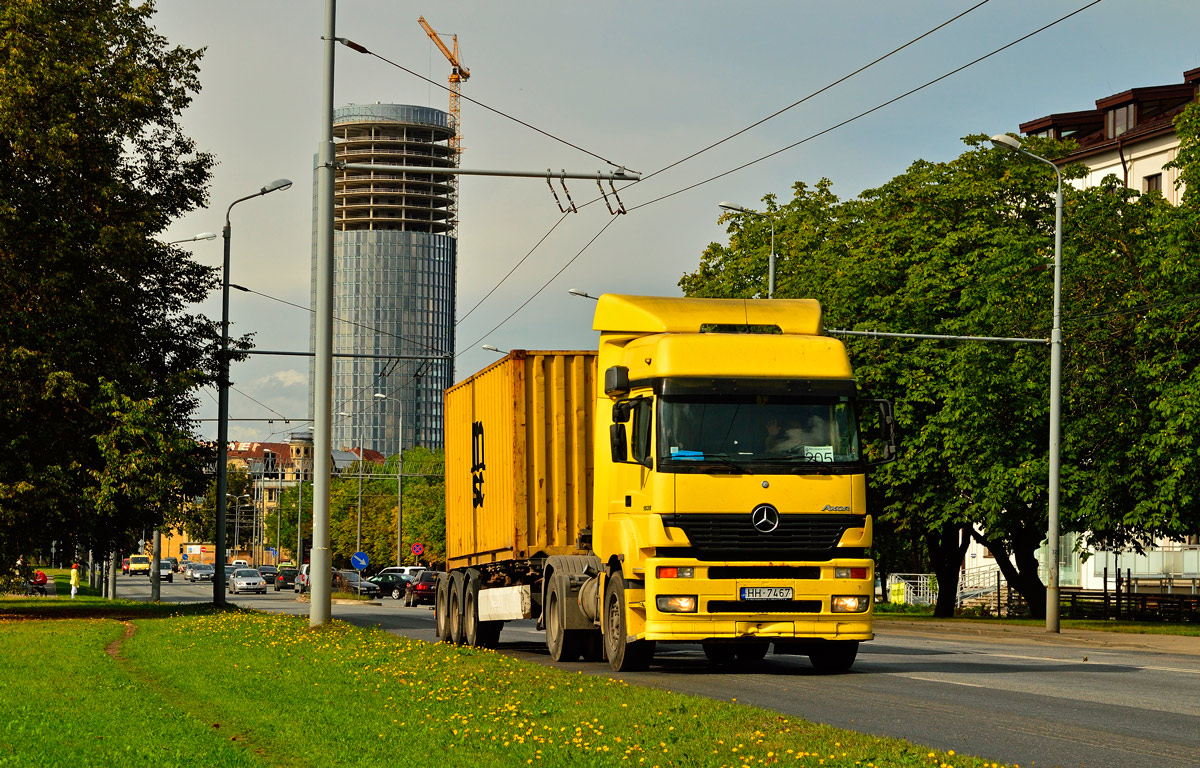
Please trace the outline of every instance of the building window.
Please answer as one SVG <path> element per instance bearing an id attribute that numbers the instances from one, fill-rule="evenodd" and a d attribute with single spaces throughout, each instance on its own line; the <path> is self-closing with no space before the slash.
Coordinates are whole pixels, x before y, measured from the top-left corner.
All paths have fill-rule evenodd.
<path id="1" fill-rule="evenodd" d="M 1162 174 L 1160 173 L 1149 175 L 1144 177 L 1143 182 L 1143 192 L 1162 192 Z"/>
<path id="2" fill-rule="evenodd" d="M 1106 127 L 1106 136 L 1110 139 L 1117 138 L 1135 126 L 1135 104 L 1129 104 L 1109 111 L 1106 117 L 1107 122 Z"/>

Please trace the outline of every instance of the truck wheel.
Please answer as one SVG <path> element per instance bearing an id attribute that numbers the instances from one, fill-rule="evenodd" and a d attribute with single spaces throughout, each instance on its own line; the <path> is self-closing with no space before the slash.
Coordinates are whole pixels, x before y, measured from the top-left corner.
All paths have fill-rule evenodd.
<path id="1" fill-rule="evenodd" d="M 733 646 L 735 655 L 738 662 L 744 665 L 755 665 L 762 661 L 766 655 L 770 647 L 770 642 L 754 642 L 752 643 L 741 643 Z"/>
<path id="2" fill-rule="evenodd" d="M 733 644 L 729 643 L 722 643 L 706 642 L 702 644 L 702 648 L 707 659 L 713 664 L 719 666 L 729 666 L 735 661 L 736 655 L 736 650 Z"/>
<path id="3" fill-rule="evenodd" d="M 434 605 L 435 613 L 435 628 L 437 637 L 444 642 L 450 642 L 449 607 L 449 597 L 450 579 L 448 575 L 439 577 L 435 589 Z M 406 595 L 406 605 L 411 605 L 414 600 Z"/>
<path id="4" fill-rule="evenodd" d="M 546 642 L 551 658 L 557 662 L 574 662 L 580 657 L 581 651 L 579 643 L 578 632 L 566 629 L 565 608 L 564 580 L 556 573 L 551 576 L 545 616 Z"/>
<path id="5" fill-rule="evenodd" d="M 470 574 L 464 579 L 463 620 L 463 644 L 472 647 L 482 647 L 482 638 L 480 634 L 480 624 L 478 616 L 478 603 L 480 587 L 478 577 Z"/>
<path id="6" fill-rule="evenodd" d="M 622 574 L 618 571 L 610 576 L 605 591 L 604 607 L 606 620 L 605 633 L 605 649 L 611 667 L 616 671 L 633 671 L 645 669 L 653 658 L 655 643 L 651 641 L 640 641 L 626 642 L 628 631 L 626 618 L 625 581 Z"/>
<path id="7" fill-rule="evenodd" d="M 483 621 L 479 622 L 480 647 L 492 649 L 497 647 L 499 638 L 504 622 L 499 620 L 493 621 Z"/>
<path id="8" fill-rule="evenodd" d="M 461 574 L 455 573 L 450 576 L 450 583 L 448 609 L 448 620 L 450 632 L 450 641 L 456 645 L 463 645 L 465 638 L 463 605 L 464 595 L 463 585 L 464 580 Z"/>
<path id="9" fill-rule="evenodd" d="M 859 641 L 830 641 L 813 648 L 808 654 L 813 667 L 821 672 L 828 673 L 844 672 L 850 669 L 856 657 L 859 645 Z"/>

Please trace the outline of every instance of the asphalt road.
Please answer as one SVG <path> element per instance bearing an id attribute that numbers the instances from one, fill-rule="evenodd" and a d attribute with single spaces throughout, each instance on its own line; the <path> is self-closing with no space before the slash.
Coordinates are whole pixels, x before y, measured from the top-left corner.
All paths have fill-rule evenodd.
<path id="1" fill-rule="evenodd" d="M 877 640 L 863 645 L 851 673 L 833 676 L 817 675 L 804 657 L 770 656 L 754 670 L 732 671 L 712 668 L 696 645 L 663 646 L 649 671 L 616 675 L 606 664 L 582 663 L 555 665 L 567 670 L 611 676 L 680 693 L 736 701 L 861 732 L 905 738 L 921 744 L 1012 764 L 1130 768 L 1200 765 L 1200 638 L 1157 638 L 1076 632 L 1050 637 L 1041 630 L 979 630 L 971 627 L 883 622 L 877 622 Z M 407 608 L 387 598 L 372 604 L 333 605 L 333 618 L 434 642 L 433 611 L 427 607 Z M 551 666 L 542 635 L 529 621 L 508 623 L 500 637 L 500 652 Z M 288 592 L 228 597 L 246 608 L 306 615 L 309 606 Z M 212 585 L 177 582 L 161 585 L 163 602 L 211 601 Z M 118 596 L 148 600 L 150 587 L 143 577 L 119 577 Z"/>

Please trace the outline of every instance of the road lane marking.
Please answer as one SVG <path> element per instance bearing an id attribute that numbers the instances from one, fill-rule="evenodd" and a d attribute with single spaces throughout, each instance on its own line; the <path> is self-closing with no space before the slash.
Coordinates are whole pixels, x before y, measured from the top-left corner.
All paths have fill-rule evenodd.
<path id="1" fill-rule="evenodd" d="M 966 687 L 979 688 L 985 688 L 987 686 L 959 681 L 937 679 L 924 677 L 913 675 L 900 674 L 895 676 L 905 677 L 903 678 L 934 683 L 941 683 Z"/>

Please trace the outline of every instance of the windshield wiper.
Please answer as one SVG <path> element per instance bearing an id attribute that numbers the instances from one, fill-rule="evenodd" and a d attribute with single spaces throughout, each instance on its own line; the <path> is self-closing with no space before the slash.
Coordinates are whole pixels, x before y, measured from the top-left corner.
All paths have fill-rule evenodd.
<path id="1" fill-rule="evenodd" d="M 751 475 L 754 474 L 742 465 L 732 460 L 727 454 L 715 453 L 713 454 L 705 453 L 702 460 L 715 460 L 743 474 Z"/>

